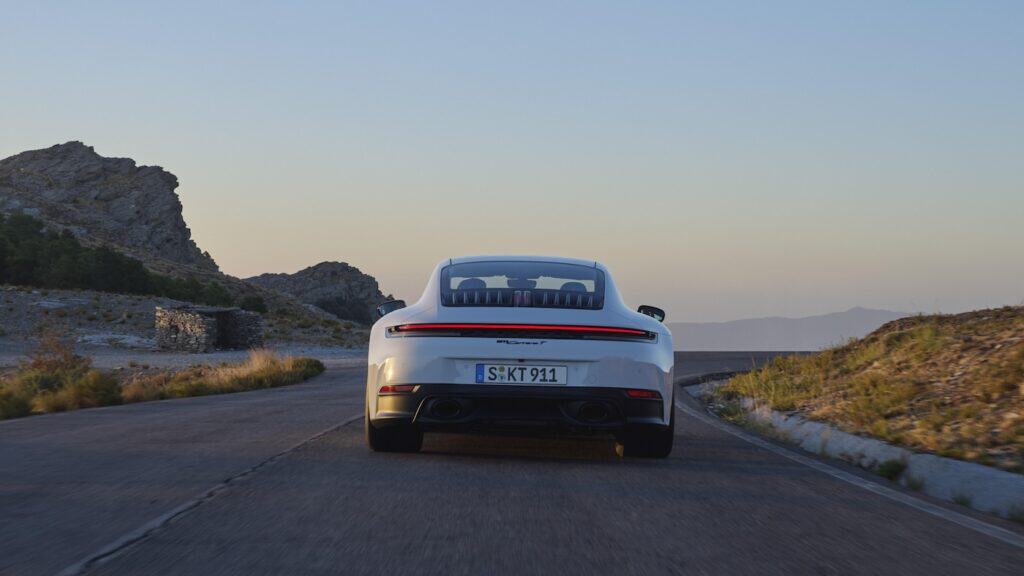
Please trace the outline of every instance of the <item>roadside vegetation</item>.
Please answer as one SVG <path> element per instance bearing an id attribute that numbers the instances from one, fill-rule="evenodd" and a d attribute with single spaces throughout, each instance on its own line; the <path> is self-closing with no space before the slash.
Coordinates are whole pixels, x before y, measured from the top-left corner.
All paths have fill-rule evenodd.
<path id="1" fill-rule="evenodd" d="M 835 424 L 845 431 L 873 436 L 909 448 L 1024 473 L 1024 307 L 1008 307 L 955 315 L 917 316 L 888 323 L 867 337 L 813 355 L 781 357 L 759 370 L 733 378 L 718 393 L 726 403 L 744 397 L 753 399 L 756 404 L 776 410 L 797 412 L 806 417 Z"/>
<path id="2" fill-rule="evenodd" d="M 302 357 L 280 356 L 266 349 L 251 352 L 248 360 L 240 364 L 227 364 L 216 366 L 195 366 L 178 372 L 141 375 L 134 377 L 122 387 L 122 397 L 125 402 L 134 402 L 235 392 L 276 387 L 299 383 L 322 373 L 325 368 L 319 360 Z"/>
<path id="3" fill-rule="evenodd" d="M 176 372 L 138 372 L 122 377 L 94 368 L 89 358 L 78 355 L 55 335 L 43 338 L 31 357 L 16 370 L 0 378 L 0 420 L 37 414 L 144 401 L 235 392 L 275 387 L 299 383 L 324 372 L 321 361 L 310 358 L 281 356 L 266 350 L 253 351 L 244 363 L 213 366 L 196 366 Z"/>

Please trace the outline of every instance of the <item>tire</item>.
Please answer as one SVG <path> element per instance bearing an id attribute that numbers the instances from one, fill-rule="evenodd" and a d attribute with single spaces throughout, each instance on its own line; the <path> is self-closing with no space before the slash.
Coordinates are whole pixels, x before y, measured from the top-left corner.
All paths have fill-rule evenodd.
<path id="1" fill-rule="evenodd" d="M 656 458 L 666 458 L 671 454 L 674 441 L 675 406 L 673 406 L 670 417 L 669 427 L 657 427 L 641 428 L 629 431 L 625 433 L 617 448 L 620 455 L 627 457 Z"/>
<path id="2" fill-rule="evenodd" d="M 372 450 L 378 452 L 403 452 L 412 453 L 421 451 L 423 439 L 423 432 L 411 424 L 405 424 L 392 427 L 380 428 L 375 427 L 372 423 L 367 409 L 364 426 L 367 445 Z"/>

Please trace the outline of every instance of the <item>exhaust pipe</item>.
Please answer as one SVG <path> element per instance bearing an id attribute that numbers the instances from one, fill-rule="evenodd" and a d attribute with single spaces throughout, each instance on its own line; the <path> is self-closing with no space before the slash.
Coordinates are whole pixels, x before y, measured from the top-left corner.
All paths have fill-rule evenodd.
<path id="1" fill-rule="evenodd" d="M 430 410 L 431 415 L 439 419 L 453 419 L 459 417 L 463 411 L 461 403 L 455 400 L 443 399 L 433 403 Z"/>
<path id="2" fill-rule="evenodd" d="M 577 414 L 580 420 L 591 423 L 596 423 L 604 421 L 608 418 L 610 414 L 607 406 L 602 403 L 594 402 L 586 402 L 579 407 Z"/>

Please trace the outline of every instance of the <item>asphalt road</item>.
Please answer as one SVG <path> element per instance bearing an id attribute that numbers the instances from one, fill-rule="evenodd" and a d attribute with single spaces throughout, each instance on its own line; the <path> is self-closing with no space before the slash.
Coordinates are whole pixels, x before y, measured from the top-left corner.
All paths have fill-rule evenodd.
<path id="1" fill-rule="evenodd" d="M 0 423 L 0 574 L 355 574 L 400 573 L 456 574 L 595 573 L 703 574 L 1020 574 L 1024 549 L 956 521 L 958 517 L 1021 532 L 1014 526 L 978 515 L 961 516 L 954 506 L 943 506 L 953 520 L 889 498 L 749 442 L 689 412 L 678 412 L 676 449 L 668 460 L 619 459 L 608 442 L 429 435 L 421 455 L 376 454 L 365 449 L 361 431 L 363 369 L 336 367 L 311 383 L 274 390 L 80 411 Z M 747 357 L 697 354 L 682 358 L 679 374 L 729 370 Z"/>

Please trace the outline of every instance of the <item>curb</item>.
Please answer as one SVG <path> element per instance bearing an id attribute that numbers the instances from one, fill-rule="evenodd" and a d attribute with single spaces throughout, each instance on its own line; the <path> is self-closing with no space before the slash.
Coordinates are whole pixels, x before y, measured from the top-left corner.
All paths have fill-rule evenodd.
<path id="1" fill-rule="evenodd" d="M 910 489 L 919 491 L 933 497 L 1006 518 L 1017 519 L 1024 515 L 1024 475 L 1005 471 L 974 463 L 916 452 L 878 440 L 848 433 L 830 425 L 756 406 L 753 400 L 746 398 L 741 401 L 742 408 L 753 421 L 770 428 L 783 440 L 809 452 L 842 460 L 867 470 L 877 472 L 880 465 L 887 464 L 903 467 L 894 481 Z M 711 394 L 723 381 L 694 384 L 683 388 L 688 394 L 697 398 Z"/>

